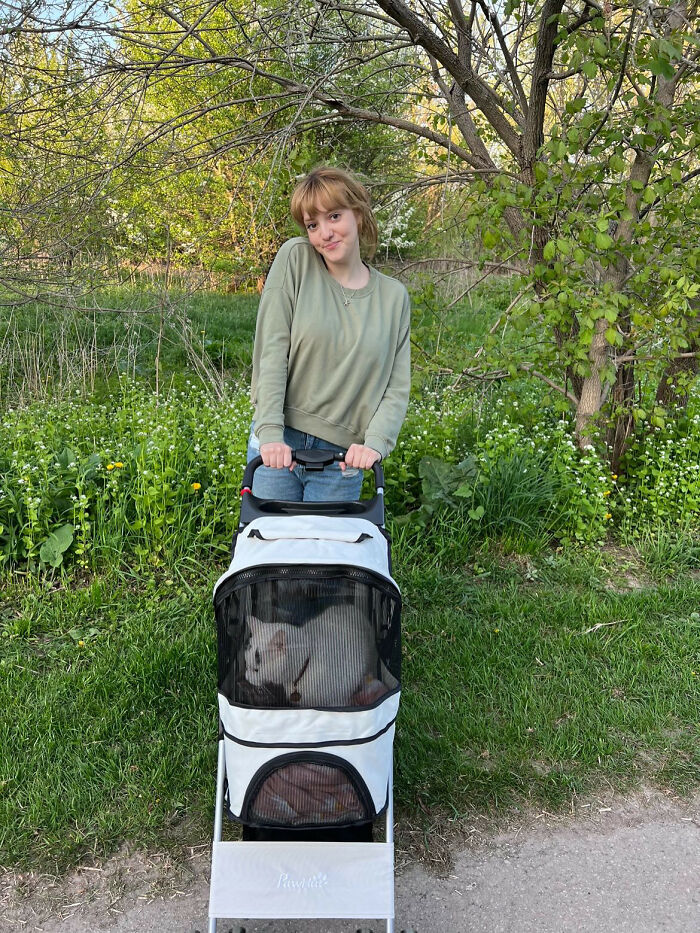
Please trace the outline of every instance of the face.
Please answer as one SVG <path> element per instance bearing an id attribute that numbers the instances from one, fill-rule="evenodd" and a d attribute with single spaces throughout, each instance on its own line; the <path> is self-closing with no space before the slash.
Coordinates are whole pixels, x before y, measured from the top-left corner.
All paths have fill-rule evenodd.
<path id="1" fill-rule="evenodd" d="M 318 253 L 331 265 L 347 263 L 359 256 L 359 234 L 357 220 L 353 211 L 348 208 L 334 208 L 327 210 L 319 210 L 314 213 L 304 213 L 304 223 L 309 240 Z"/>

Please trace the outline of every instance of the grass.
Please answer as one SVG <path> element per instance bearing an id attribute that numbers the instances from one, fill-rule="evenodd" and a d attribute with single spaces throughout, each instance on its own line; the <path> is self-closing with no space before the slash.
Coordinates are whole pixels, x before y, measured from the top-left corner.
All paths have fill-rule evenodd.
<path id="1" fill-rule="evenodd" d="M 222 401 L 196 387 L 191 353 L 170 329 L 161 351 L 161 395 L 152 394 L 158 315 L 143 312 L 127 328 L 124 315 L 71 316 L 69 324 L 27 308 L 8 324 L 33 335 L 23 356 L 0 334 L 0 400 L 7 401 L 19 383 L 25 403 L 0 418 L 0 561 L 4 561 L 0 610 L 0 865 L 65 869 L 90 853 L 107 854 L 126 839 L 143 846 L 209 838 L 213 801 L 216 751 L 216 647 L 210 592 L 228 554 L 250 412 L 244 388 L 250 363 L 255 297 L 200 296 L 188 313 L 196 352 L 227 379 L 229 389 Z M 451 505 L 450 468 L 433 490 L 437 507 L 426 529 L 413 519 L 394 526 L 394 570 L 404 596 L 404 689 L 396 751 L 396 795 L 402 814 L 420 822 L 426 811 L 464 815 L 532 800 L 553 810 L 606 781 L 623 790 L 645 782 L 690 792 L 700 784 L 698 709 L 700 705 L 700 555 L 696 528 L 639 530 L 627 549 L 554 550 L 559 521 L 570 529 L 569 540 L 599 541 L 628 501 L 594 453 L 579 457 L 566 424 L 531 391 L 487 395 L 441 391 L 445 378 L 426 366 L 387 473 L 387 501 L 397 519 L 418 507 L 426 491 L 419 464 L 426 455 L 454 464 L 470 453 L 479 462 L 484 478 L 468 501 Z M 437 298 L 416 305 L 416 337 L 458 371 L 451 333 L 472 341 L 484 333 L 509 296 L 501 288 L 473 308 L 456 307 L 448 324 L 435 325 Z M 74 538 L 62 566 L 52 571 L 41 554 L 48 535 L 68 522 Z M 34 351 L 53 347 L 66 379 L 34 386 Z M 99 366 L 91 356 L 73 380 L 72 352 L 93 340 L 106 351 Z M 108 297 L 129 307 L 153 298 L 122 292 Z M 692 490 L 694 480 L 675 468 L 667 473 Z"/>
<path id="2" fill-rule="evenodd" d="M 689 792 L 700 780 L 697 712 L 700 698 L 700 583 L 685 579 L 652 588 L 621 593 L 607 589 L 604 565 L 598 556 L 508 557 L 491 547 L 466 567 L 439 568 L 400 541 L 395 549 L 395 569 L 404 597 L 404 688 L 396 754 L 396 799 L 403 814 L 418 819 L 425 808 L 452 812 L 456 818 L 528 799 L 555 809 L 605 780 L 623 790 L 645 780 Z M 221 567 L 198 567 L 195 560 L 142 577 L 113 573 L 54 588 L 29 580 L 6 587 L 0 606 L 0 747 L 11 750 L 0 762 L 0 861 L 4 864 L 65 868 L 90 853 L 108 853 L 126 838 L 148 847 L 175 837 L 206 838 L 210 830 L 216 754 L 216 660 L 210 589 Z"/>

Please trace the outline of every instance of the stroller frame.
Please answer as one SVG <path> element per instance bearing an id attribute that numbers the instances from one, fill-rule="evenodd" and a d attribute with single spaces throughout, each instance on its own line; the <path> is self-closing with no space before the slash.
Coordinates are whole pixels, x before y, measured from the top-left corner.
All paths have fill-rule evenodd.
<path id="1" fill-rule="evenodd" d="M 393 755 L 389 769 L 384 842 L 222 841 L 227 779 L 224 727 L 220 719 L 209 910 L 209 933 L 217 933 L 217 919 L 234 917 L 260 919 L 369 919 L 385 921 L 387 933 L 394 933 Z M 316 514 L 365 518 L 380 528 L 384 527 L 383 472 L 379 464 L 374 464 L 375 494 L 373 499 L 356 502 L 289 503 L 257 499 L 251 492 L 253 474 L 263 460 L 258 456 L 248 464 L 243 478 L 239 533 L 255 518 L 265 515 L 295 515 Z M 343 457 L 328 450 L 293 451 L 293 459 L 311 470 L 320 470 Z"/>

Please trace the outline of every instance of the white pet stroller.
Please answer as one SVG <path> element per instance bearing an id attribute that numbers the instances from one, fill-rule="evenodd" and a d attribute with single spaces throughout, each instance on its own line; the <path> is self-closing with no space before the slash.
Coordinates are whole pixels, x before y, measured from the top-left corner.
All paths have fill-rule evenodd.
<path id="1" fill-rule="evenodd" d="M 220 727 L 216 805 L 209 909 L 209 933 L 216 933 L 217 918 L 366 918 L 386 920 L 387 933 L 394 931 L 394 874 L 392 784 L 392 749 L 400 692 L 400 594 L 391 574 L 389 543 L 384 531 L 383 472 L 374 466 L 376 497 L 358 502 L 290 503 L 256 498 L 250 491 L 254 471 L 262 462 L 259 456 L 248 465 L 243 481 L 240 523 L 229 569 L 215 585 L 214 600 L 218 634 L 218 692 Z M 385 842 L 336 841 L 352 837 L 353 827 L 369 827 L 384 812 L 386 816 Z M 323 450 L 294 451 L 293 458 L 307 469 L 320 470 L 342 456 Z M 224 811 L 244 826 L 243 841 L 221 841 Z"/>

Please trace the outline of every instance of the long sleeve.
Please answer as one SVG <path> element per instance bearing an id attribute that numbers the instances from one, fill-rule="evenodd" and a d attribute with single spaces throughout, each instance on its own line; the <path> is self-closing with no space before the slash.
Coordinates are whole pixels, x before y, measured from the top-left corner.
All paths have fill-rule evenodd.
<path id="1" fill-rule="evenodd" d="M 398 435 L 407 411 L 411 379 L 410 356 L 410 300 L 406 293 L 401 316 L 401 326 L 392 369 L 387 387 L 377 408 L 366 429 L 364 441 L 366 446 L 378 451 L 383 458 L 387 457 L 395 447 Z"/>
<path id="2" fill-rule="evenodd" d="M 256 409 L 256 419 L 255 432 L 261 443 L 283 442 L 284 412 L 293 307 L 291 298 L 283 287 L 277 286 L 269 278 L 262 294 L 257 317 L 253 359 L 253 372 L 251 388 L 251 397 Z"/>

